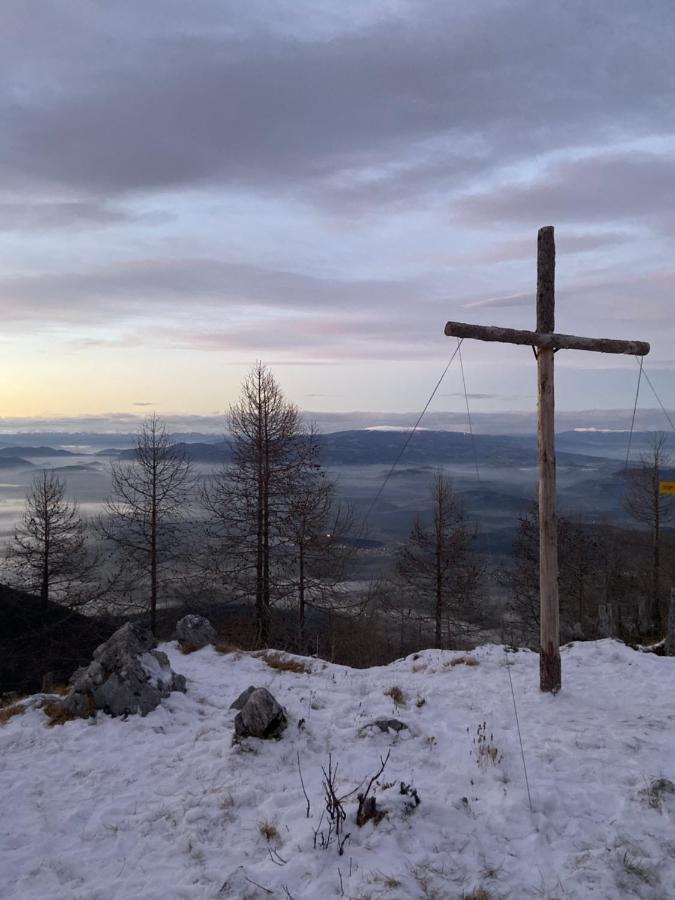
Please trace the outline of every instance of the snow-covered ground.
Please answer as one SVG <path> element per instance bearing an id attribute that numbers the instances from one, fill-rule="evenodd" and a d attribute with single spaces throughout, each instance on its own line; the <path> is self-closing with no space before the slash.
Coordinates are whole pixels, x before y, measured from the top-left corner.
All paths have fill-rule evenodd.
<path id="1" fill-rule="evenodd" d="M 307 659 L 308 673 L 277 671 L 252 654 L 217 654 L 211 647 L 184 657 L 174 645 L 163 646 L 175 670 L 188 676 L 187 695 L 174 693 L 146 718 L 113 719 L 105 716 L 48 728 L 44 712 L 33 707 L 0 727 L 0 897 L 27 900 L 160 900 L 222 897 L 321 900 L 329 898 L 459 898 L 483 888 L 491 898 L 675 898 L 675 797 L 657 779 L 675 780 L 675 660 L 637 653 L 613 641 L 573 645 L 563 649 L 563 691 L 555 697 L 538 692 L 538 657 L 530 652 L 507 653 L 491 645 L 469 654 L 479 665 L 449 664 L 462 654 L 429 650 L 381 668 L 360 671 Z M 355 825 L 356 797 L 345 800 L 347 840 L 343 851 L 313 845 L 323 806 L 321 769 L 331 752 L 340 792 L 347 793 L 373 774 L 388 751 L 391 755 L 376 794 L 378 806 L 391 811 L 379 824 Z M 281 741 L 232 743 L 232 700 L 250 684 L 267 687 L 288 709 L 290 723 Z M 506 663 L 511 663 L 532 799 L 530 810 Z M 394 717 L 410 726 L 399 735 L 361 728 L 378 716 Z M 485 753 L 479 766 L 474 739 L 483 723 L 497 750 L 494 761 Z M 408 814 L 398 786 L 401 781 L 417 788 L 422 804 Z M 309 819 L 298 771 L 298 756 L 311 809 Z M 398 706 L 386 692 L 393 687 L 404 693 Z"/>

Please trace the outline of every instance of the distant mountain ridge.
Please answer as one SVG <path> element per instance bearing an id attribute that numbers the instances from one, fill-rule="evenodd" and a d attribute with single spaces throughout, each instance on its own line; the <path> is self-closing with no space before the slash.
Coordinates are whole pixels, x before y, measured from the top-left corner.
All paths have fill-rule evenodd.
<path id="1" fill-rule="evenodd" d="M 44 457 L 70 457 L 76 455 L 70 451 L 60 448 L 55 448 L 47 446 L 12 445 L 0 449 L 0 458 L 25 456 L 37 458 Z"/>
<path id="2" fill-rule="evenodd" d="M 318 435 L 322 463 L 329 466 L 348 465 L 393 464 L 407 443 L 399 461 L 405 465 L 415 465 L 452 463 L 474 465 L 477 458 L 481 465 L 530 467 L 536 465 L 538 460 L 536 438 L 529 436 L 471 435 L 459 432 L 421 430 L 413 434 L 396 430 L 361 429 Z M 230 458 L 230 446 L 225 440 L 211 443 L 197 442 L 176 444 L 194 463 L 226 463 Z M 558 453 L 558 461 L 564 465 L 582 466 L 592 464 L 597 457 L 565 451 Z M 117 459 L 132 460 L 135 454 L 133 448 L 117 451 Z M 114 450 L 99 451 L 98 456 L 115 456 Z"/>
<path id="3" fill-rule="evenodd" d="M 537 444 L 535 435 L 515 434 L 475 434 L 459 431 L 420 429 L 413 435 L 408 428 L 376 427 L 322 433 L 318 435 L 323 462 L 328 465 L 392 464 L 407 442 L 401 461 L 405 465 L 456 463 L 474 464 L 476 456 L 480 465 L 529 467 L 537 464 Z M 101 446 L 103 439 L 110 441 L 111 435 L 91 435 L 77 436 L 91 441 L 79 452 L 59 446 L 29 445 L 7 441 L 8 436 L 0 437 L 0 459 L 3 466 L 31 465 L 28 459 L 91 456 L 101 458 L 133 459 L 132 435 L 115 436 L 122 439 L 119 447 Z M 561 465 L 591 465 L 599 459 L 616 460 L 624 459 L 628 445 L 628 432 L 582 431 L 561 431 L 556 435 L 557 459 Z M 172 436 L 193 462 L 217 464 L 226 462 L 231 456 L 226 436 L 190 434 Z M 635 464 L 653 441 L 654 432 L 635 432 L 632 437 L 631 462 Z"/>
<path id="4" fill-rule="evenodd" d="M 33 467 L 33 464 L 27 460 L 21 457 L 9 456 L 0 456 L 0 469 L 9 469 L 22 467 L 26 468 Z"/>

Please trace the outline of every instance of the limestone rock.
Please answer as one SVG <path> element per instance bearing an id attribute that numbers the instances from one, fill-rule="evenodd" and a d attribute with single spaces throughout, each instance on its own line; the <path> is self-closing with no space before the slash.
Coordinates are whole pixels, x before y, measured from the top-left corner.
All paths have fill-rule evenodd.
<path id="1" fill-rule="evenodd" d="M 266 688 L 257 688 L 252 691 L 235 718 L 235 733 L 238 737 L 278 738 L 287 725 L 287 717 L 284 709 Z"/>
<path id="2" fill-rule="evenodd" d="M 70 691 L 63 701 L 65 709 L 72 714 L 80 716 L 88 715 L 94 709 L 101 709 L 115 716 L 138 713 L 145 715 L 158 706 L 162 698 L 175 690 L 184 692 L 186 688 L 185 677 L 172 672 L 167 655 L 155 649 L 156 641 L 150 630 L 139 623 L 127 623 L 115 632 L 108 641 L 96 648 L 89 666 L 77 670 L 72 677 Z"/>
<path id="3" fill-rule="evenodd" d="M 193 648 L 200 649 L 206 645 L 215 643 L 217 635 L 215 630 L 207 618 L 194 614 L 188 614 L 178 621 L 175 631 L 175 639 L 182 645 L 188 646 Z"/>
<path id="4" fill-rule="evenodd" d="M 366 728 L 372 728 L 376 727 L 381 731 L 385 733 L 391 730 L 397 733 L 408 729 L 407 725 L 399 720 L 391 718 L 380 718 L 363 727 Z"/>
<path id="5" fill-rule="evenodd" d="M 242 692 L 233 702 L 230 706 L 230 709 L 234 709 L 239 710 L 243 709 L 250 696 L 256 689 L 255 687 L 251 685 Z"/>

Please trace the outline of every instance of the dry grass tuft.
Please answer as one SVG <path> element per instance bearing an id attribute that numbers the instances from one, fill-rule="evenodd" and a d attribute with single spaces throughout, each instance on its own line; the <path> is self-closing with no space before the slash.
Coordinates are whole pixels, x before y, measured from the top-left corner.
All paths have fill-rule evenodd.
<path id="1" fill-rule="evenodd" d="M 277 841 L 279 838 L 279 833 L 277 827 L 274 823 L 267 820 L 263 820 L 258 823 L 258 828 L 259 832 L 268 842 Z"/>
<path id="2" fill-rule="evenodd" d="M 310 671 L 303 662 L 293 659 L 287 659 L 277 653 L 269 653 L 262 656 L 263 661 L 271 668 L 282 671 L 288 671 L 300 674 L 305 674 Z"/>
<path id="3" fill-rule="evenodd" d="M 12 718 L 25 712 L 26 706 L 22 704 L 15 704 L 10 706 L 6 706 L 0 709 L 0 725 L 4 725 Z"/>
<path id="4" fill-rule="evenodd" d="M 479 661 L 474 658 L 465 656 L 461 656 L 451 660 L 444 663 L 445 668 L 458 666 L 459 665 L 463 665 L 471 667 L 479 666 Z"/>
<path id="5" fill-rule="evenodd" d="M 489 891 L 484 888 L 477 888 L 477 889 L 468 894 L 462 894 L 462 900 L 492 900 L 492 895 Z"/>
<path id="6" fill-rule="evenodd" d="M 180 651 L 185 655 L 188 655 L 197 651 L 201 648 L 194 644 L 187 642 L 185 643 L 180 643 L 179 646 Z"/>
<path id="7" fill-rule="evenodd" d="M 226 654 L 235 652 L 241 649 L 240 647 L 233 643 L 224 639 L 220 639 L 215 643 L 214 647 L 217 652 L 221 654 Z"/>
<path id="8" fill-rule="evenodd" d="M 398 686 L 393 686 L 388 689 L 384 691 L 385 696 L 389 696 L 392 700 L 397 706 L 405 706 L 406 702 L 406 697 L 402 689 Z"/>
<path id="9" fill-rule="evenodd" d="M 69 721 L 79 718 L 89 718 L 95 714 L 95 707 L 93 699 L 90 697 L 88 701 L 88 707 L 85 715 L 79 716 L 68 710 L 63 702 L 58 700 L 48 701 L 43 704 L 42 708 L 48 718 L 48 724 L 51 728 L 56 725 L 62 725 Z"/>
<path id="10" fill-rule="evenodd" d="M 56 685 L 52 686 L 49 692 L 51 694 L 55 694 L 60 696 L 64 696 L 68 694 L 70 689 L 68 685 Z"/>
<path id="11" fill-rule="evenodd" d="M 382 873 L 378 873 L 373 880 L 377 882 L 381 881 L 384 887 L 388 890 L 393 890 L 401 886 L 401 881 L 393 876 L 386 875 Z"/>
<path id="12" fill-rule="evenodd" d="M 24 698 L 28 695 L 22 695 L 16 692 L 6 692 L 1 694 L 0 695 L 0 709 L 8 706 L 12 706 Z"/>

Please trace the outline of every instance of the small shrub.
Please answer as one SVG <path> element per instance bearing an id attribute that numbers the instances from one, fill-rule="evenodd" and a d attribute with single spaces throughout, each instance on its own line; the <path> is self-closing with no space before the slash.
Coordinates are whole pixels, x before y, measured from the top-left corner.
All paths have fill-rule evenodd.
<path id="1" fill-rule="evenodd" d="M 468 894 L 464 893 L 462 895 L 462 900 L 492 900 L 492 894 L 484 888 L 478 888 Z"/>
<path id="2" fill-rule="evenodd" d="M 660 778 L 652 780 L 646 790 L 643 792 L 650 807 L 654 809 L 661 810 L 663 805 L 663 800 L 666 795 L 675 795 L 675 786 L 672 781 L 666 778 Z"/>
<path id="3" fill-rule="evenodd" d="M 263 820 L 258 823 L 258 830 L 262 837 L 264 837 L 267 842 L 277 841 L 279 838 L 279 833 L 276 825 L 268 820 Z"/>
<path id="4" fill-rule="evenodd" d="M 309 671 L 306 665 L 299 660 L 285 658 L 277 653 L 269 653 L 262 656 L 263 661 L 271 668 L 282 671 L 288 671 L 300 674 L 305 674 Z"/>
<path id="5" fill-rule="evenodd" d="M 479 767 L 484 768 L 489 764 L 496 765 L 502 761 L 503 756 L 498 749 L 494 742 L 494 738 L 491 732 L 488 740 L 486 722 L 479 724 L 476 730 L 476 735 L 473 740 L 473 748 L 472 753 L 475 754 L 477 763 Z"/>
<path id="6" fill-rule="evenodd" d="M 15 704 L 10 706 L 6 706 L 0 709 L 0 725 L 4 725 L 11 719 L 16 716 L 24 713 L 26 708 L 24 704 Z"/>
<path id="7" fill-rule="evenodd" d="M 179 643 L 179 648 L 182 654 L 188 655 L 197 651 L 201 648 L 191 642 Z"/>
<path id="8" fill-rule="evenodd" d="M 404 808 L 407 815 L 412 812 L 422 803 L 417 790 L 412 784 L 407 784 L 402 781 L 400 783 L 400 794 L 411 799 L 406 802 Z"/>
<path id="9" fill-rule="evenodd" d="M 650 885 L 655 883 L 656 875 L 652 868 L 645 864 L 630 856 L 629 852 L 625 851 L 622 861 L 623 866 L 626 873 Z"/>
<path id="10" fill-rule="evenodd" d="M 402 689 L 398 686 L 393 686 L 388 689 L 384 691 L 385 696 L 389 696 L 392 700 L 396 706 L 405 706 L 406 702 L 406 698 L 404 693 Z"/>

